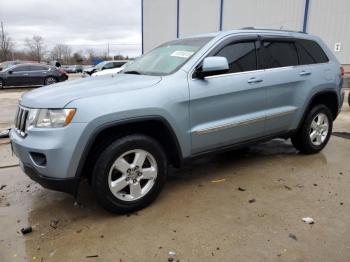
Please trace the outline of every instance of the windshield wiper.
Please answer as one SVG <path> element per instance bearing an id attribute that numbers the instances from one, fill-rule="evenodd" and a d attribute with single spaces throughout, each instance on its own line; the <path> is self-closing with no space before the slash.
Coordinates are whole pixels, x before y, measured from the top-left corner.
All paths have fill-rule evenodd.
<path id="1" fill-rule="evenodd" d="M 134 70 L 130 70 L 132 71 L 126 71 L 122 73 L 127 74 L 132 74 L 141 75 L 142 73 L 138 71 Z"/>

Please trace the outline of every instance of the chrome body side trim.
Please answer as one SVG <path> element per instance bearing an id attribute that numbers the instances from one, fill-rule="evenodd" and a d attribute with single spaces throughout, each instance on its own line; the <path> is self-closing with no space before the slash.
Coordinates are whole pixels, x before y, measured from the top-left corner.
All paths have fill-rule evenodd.
<path id="1" fill-rule="evenodd" d="M 270 114 L 272 115 L 258 117 L 249 119 L 248 120 L 240 121 L 232 123 L 229 123 L 208 128 L 203 129 L 193 132 L 197 135 L 204 135 L 210 133 L 216 132 L 231 128 L 247 125 L 263 120 L 267 120 L 282 116 L 288 115 L 293 113 L 298 110 L 297 109 L 293 109 L 288 111 L 276 113 Z"/>

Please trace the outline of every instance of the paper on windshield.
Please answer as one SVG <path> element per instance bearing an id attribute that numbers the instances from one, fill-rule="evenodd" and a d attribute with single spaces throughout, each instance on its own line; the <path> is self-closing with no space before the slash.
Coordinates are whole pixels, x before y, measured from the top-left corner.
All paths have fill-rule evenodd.
<path id="1" fill-rule="evenodd" d="M 174 51 L 171 55 L 171 56 L 184 58 L 188 58 L 195 52 L 188 51 Z"/>

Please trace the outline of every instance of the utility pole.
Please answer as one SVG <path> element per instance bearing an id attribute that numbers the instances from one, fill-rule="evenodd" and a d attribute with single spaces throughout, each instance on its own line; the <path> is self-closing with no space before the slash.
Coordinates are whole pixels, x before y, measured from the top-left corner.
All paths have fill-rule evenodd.
<path id="1" fill-rule="evenodd" d="M 109 43 L 107 43 L 107 57 L 109 60 Z"/>
<path id="2" fill-rule="evenodd" d="M 5 39 L 3 25 L 3 21 L 1 21 L 1 49 L 2 51 L 0 55 L 0 61 L 2 60 L 6 60 L 5 57 Z"/>
<path id="3" fill-rule="evenodd" d="M 1 21 L 1 47 L 4 47 L 4 34 L 3 21 Z"/>

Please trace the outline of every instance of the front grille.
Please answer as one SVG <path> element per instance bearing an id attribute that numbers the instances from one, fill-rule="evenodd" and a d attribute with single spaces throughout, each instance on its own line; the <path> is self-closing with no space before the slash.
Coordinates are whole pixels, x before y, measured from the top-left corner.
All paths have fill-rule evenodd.
<path id="1" fill-rule="evenodd" d="M 29 110 L 21 106 L 18 106 L 15 118 L 15 131 L 19 134 L 24 137 L 26 134 L 26 122 L 28 117 L 29 111 Z"/>

